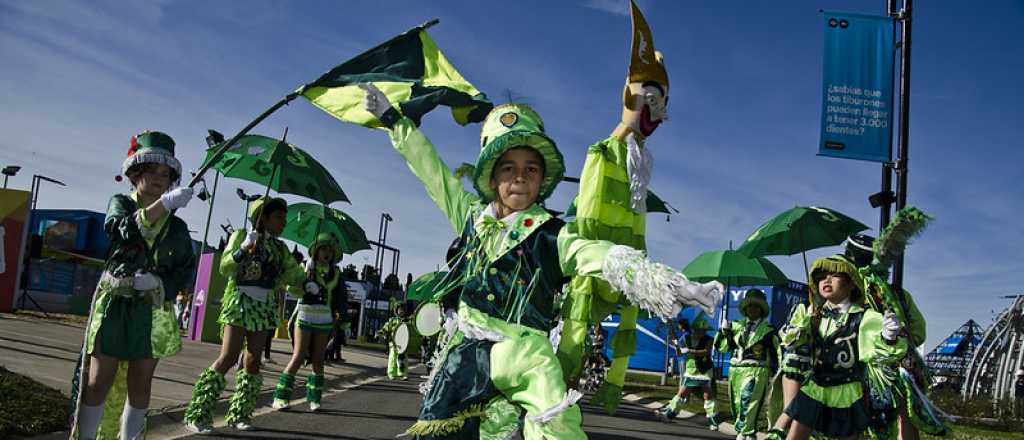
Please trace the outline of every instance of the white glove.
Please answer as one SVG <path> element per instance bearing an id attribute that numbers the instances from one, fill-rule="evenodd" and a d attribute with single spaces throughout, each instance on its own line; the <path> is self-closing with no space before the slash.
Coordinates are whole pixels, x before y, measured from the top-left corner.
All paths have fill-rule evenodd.
<path id="1" fill-rule="evenodd" d="M 242 243 L 241 247 L 244 249 L 249 247 L 253 245 L 258 241 L 259 237 L 259 233 L 254 230 L 247 232 L 246 237 Z"/>
<path id="2" fill-rule="evenodd" d="M 679 353 L 682 354 L 687 354 L 690 350 L 689 348 L 683 347 L 679 349 Z"/>
<path id="3" fill-rule="evenodd" d="M 319 284 L 313 281 L 307 281 L 304 285 L 304 293 L 311 295 L 318 295 L 320 292 L 320 288 Z"/>
<path id="4" fill-rule="evenodd" d="M 379 119 L 383 116 L 385 112 L 392 108 L 392 105 L 385 94 L 374 85 L 370 83 L 361 83 L 356 85 L 366 93 L 362 102 L 365 109 Z"/>
<path id="5" fill-rule="evenodd" d="M 719 326 L 719 330 L 726 330 L 731 329 L 731 322 L 727 320 L 723 319 L 722 319 Z"/>
<path id="6" fill-rule="evenodd" d="M 193 189 L 190 187 L 178 187 L 161 195 L 160 201 L 166 210 L 174 210 L 184 208 L 189 202 L 193 196 Z"/>
<path id="7" fill-rule="evenodd" d="M 315 268 L 315 263 L 313 258 L 311 258 L 306 261 L 305 266 L 305 271 L 308 272 L 312 272 Z"/>
<path id="8" fill-rule="evenodd" d="M 150 273 L 141 272 L 134 275 L 133 280 L 133 288 L 138 291 L 147 291 L 157 289 L 160 287 L 161 283 L 160 278 Z"/>
<path id="9" fill-rule="evenodd" d="M 714 314 L 718 304 L 722 299 L 725 288 L 719 281 L 713 281 L 706 283 L 697 283 L 688 281 L 680 274 L 685 282 L 675 286 L 673 290 L 676 294 L 677 301 L 685 305 L 695 305 L 701 307 L 705 313 L 710 315 Z"/>
<path id="10" fill-rule="evenodd" d="M 893 311 L 886 311 L 883 316 L 882 335 L 883 339 L 890 341 L 894 341 L 898 335 L 902 327 L 902 325 Z"/>

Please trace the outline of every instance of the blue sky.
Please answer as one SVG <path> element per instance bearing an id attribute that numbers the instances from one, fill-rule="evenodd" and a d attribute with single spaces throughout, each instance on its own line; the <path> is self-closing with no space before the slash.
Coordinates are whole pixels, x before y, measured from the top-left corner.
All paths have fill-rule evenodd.
<path id="1" fill-rule="evenodd" d="M 524 101 L 536 107 L 565 156 L 569 175 L 579 175 L 587 145 L 606 137 L 618 119 L 630 32 L 625 0 L 482 2 L 452 1 L 250 2 L 0 1 L 0 165 L 17 164 L 24 168 L 10 186 L 27 189 L 32 173 L 68 182 L 68 188 L 43 185 L 38 207 L 104 210 L 109 195 L 128 187 L 114 182 L 131 135 L 145 129 L 163 130 L 178 140 L 178 154 L 187 169 L 199 167 L 207 127 L 231 134 L 285 94 L 359 52 L 433 17 L 442 21 L 430 34 L 463 75 L 497 102 Z M 768 217 L 796 205 L 828 206 L 875 226 L 879 217 L 865 199 L 880 187 L 877 164 L 815 156 L 819 133 L 822 41 L 819 9 L 881 14 L 885 1 L 757 2 L 641 1 L 659 48 L 665 54 L 671 81 L 670 118 L 648 143 L 656 158 L 652 188 L 682 212 L 666 223 L 664 215 L 650 216 L 648 241 L 652 257 L 680 268 L 701 252 L 737 245 Z M 910 201 L 938 219 L 908 252 L 906 284 L 928 317 L 928 350 L 970 317 L 985 325 L 1008 302 L 999 296 L 1021 292 L 1020 258 L 1024 235 L 1020 204 L 1024 197 L 1020 131 L 1022 92 L 1024 1 L 988 1 L 985 8 L 968 8 L 954 2 L 920 2 L 915 12 L 911 120 Z M 382 132 L 341 123 L 300 99 L 259 126 L 254 132 L 277 137 L 289 126 L 289 140 L 316 155 L 334 174 L 354 203 L 335 205 L 351 214 L 375 239 L 381 211 L 393 215 L 387 243 L 402 248 L 400 273 L 434 270 L 453 235 Z M 479 126 L 457 127 L 444 110 L 428 115 L 422 127 L 451 166 L 476 160 Z M 217 223 L 240 224 L 243 206 L 233 189 L 258 190 L 253 185 L 228 179 L 215 207 L 211 242 L 218 238 Z M 196 200 L 181 213 L 200 239 L 208 205 Z M 791 278 L 800 279 L 802 261 L 797 257 L 771 257 Z M 564 208 L 577 188 L 564 183 L 548 205 Z M 345 257 L 357 265 L 372 262 L 372 251 Z M 833 247 L 809 253 L 811 259 L 838 251 Z"/>

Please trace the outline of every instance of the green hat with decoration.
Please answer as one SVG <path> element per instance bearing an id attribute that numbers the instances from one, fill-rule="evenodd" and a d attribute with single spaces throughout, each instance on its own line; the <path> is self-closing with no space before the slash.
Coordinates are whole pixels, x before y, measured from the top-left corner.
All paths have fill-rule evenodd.
<path id="1" fill-rule="evenodd" d="M 746 317 L 746 308 L 751 305 L 755 305 L 761 308 L 762 312 L 762 318 L 768 316 L 770 309 L 766 299 L 766 295 L 761 289 L 750 289 L 746 291 L 743 301 L 741 300 L 739 309 L 742 315 Z"/>
<path id="2" fill-rule="evenodd" d="M 178 182 L 182 174 L 181 164 L 174 154 L 175 148 L 175 141 L 167 134 L 157 131 L 151 131 L 147 130 L 131 138 L 127 156 L 122 165 L 122 174 L 127 177 L 128 173 L 132 168 L 143 164 L 152 163 L 166 165 L 173 170 L 172 182 Z"/>
<path id="3" fill-rule="evenodd" d="M 504 104 L 496 107 L 488 114 L 481 129 L 481 151 L 473 175 L 473 185 L 486 203 L 496 199 L 496 191 L 489 186 L 497 160 L 507 151 L 519 147 L 528 147 L 537 151 L 543 157 L 545 174 L 538 193 L 538 203 L 549 197 L 564 175 L 565 169 L 563 157 L 553 140 L 546 135 L 543 122 L 539 115 L 526 104 Z"/>
<path id="4" fill-rule="evenodd" d="M 823 304 L 824 300 L 821 296 L 818 289 L 817 280 L 819 280 L 829 273 L 842 273 L 849 277 L 855 289 L 851 294 L 851 302 L 855 304 L 861 303 L 864 299 L 864 282 L 855 264 L 845 256 L 840 254 L 820 258 L 814 261 L 811 267 L 809 277 L 809 288 L 812 299 L 815 304 Z"/>
<path id="5" fill-rule="evenodd" d="M 331 246 L 334 251 L 332 263 L 335 264 L 339 263 L 342 259 L 343 255 L 339 241 L 332 233 L 326 232 L 320 232 L 314 242 L 308 247 L 310 259 L 311 257 L 315 262 L 318 249 L 324 246 Z"/>

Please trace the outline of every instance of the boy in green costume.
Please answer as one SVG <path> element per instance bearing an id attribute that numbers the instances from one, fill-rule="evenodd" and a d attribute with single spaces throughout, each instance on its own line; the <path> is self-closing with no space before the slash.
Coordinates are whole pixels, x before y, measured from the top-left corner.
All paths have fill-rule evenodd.
<path id="1" fill-rule="evenodd" d="M 732 352 L 729 373 L 729 389 L 737 436 L 737 440 L 747 440 L 756 439 L 758 420 L 774 370 L 778 368 L 779 350 L 779 340 L 775 329 L 768 321 L 769 308 L 764 291 L 756 289 L 749 289 L 739 307 L 743 318 L 732 322 L 723 320 L 721 327 L 715 338 L 715 346 L 719 352 Z"/>
<path id="2" fill-rule="evenodd" d="M 132 193 L 111 196 L 103 226 L 110 240 L 110 252 L 93 298 L 82 348 L 72 383 L 71 439 L 138 439 L 144 437 L 146 414 L 150 400 L 150 384 L 159 359 L 174 355 L 181 350 L 181 337 L 171 304 L 175 294 L 185 286 L 194 274 L 195 260 L 187 225 L 172 212 L 186 206 L 193 194 L 192 188 L 174 188 L 181 177 L 181 163 L 174 157 L 175 141 L 163 132 L 147 131 L 131 138 L 128 156 L 122 163 L 122 173 L 131 183 Z"/>
<path id="3" fill-rule="evenodd" d="M 222 302 L 223 306 L 218 321 L 223 327 L 221 351 L 217 360 L 199 376 L 193 389 L 192 396 L 183 418 L 188 430 L 202 434 L 212 433 L 214 405 L 226 385 L 224 374 L 234 366 L 245 344 L 244 369 L 239 370 L 236 377 L 237 383 L 226 418 L 228 424 L 239 430 L 252 430 L 251 418 L 263 380 L 259 372 L 261 351 L 271 330 L 276 328 L 279 320 L 277 303 L 280 299 L 275 292 L 304 285 L 306 274 L 279 237 L 286 224 L 287 201 L 279 198 L 262 197 L 251 204 L 248 215 L 254 227 L 252 231 L 238 230 L 232 234 L 220 260 L 220 273 L 228 278 Z"/>
<path id="4" fill-rule="evenodd" d="M 421 438 L 507 438 L 518 429 L 520 416 L 524 410 L 524 439 L 556 438 L 561 440 L 584 439 L 581 413 L 575 403 L 582 394 L 566 388 L 561 368 L 548 337 L 558 318 L 557 292 L 571 275 L 601 276 L 639 305 L 672 317 L 685 304 L 695 304 L 721 296 L 720 283 L 696 284 L 666 266 L 649 261 L 641 251 L 605 241 L 583 239 L 540 205 L 553 191 L 565 172 L 561 154 L 544 129 L 543 121 L 530 107 L 520 104 L 506 104 L 492 109 L 481 129 L 481 152 L 472 176 L 477 195 L 464 190 L 460 181 L 438 156 L 433 146 L 408 118 L 403 117 L 374 85 L 361 85 L 366 92 L 364 107 L 388 129 L 393 145 L 425 187 L 429 196 L 447 217 L 453 230 L 462 236 L 464 245 L 452 271 L 462 276 L 457 315 L 459 330 L 448 345 L 444 360 L 434 368 L 418 421 L 406 432 Z"/>
<path id="5" fill-rule="evenodd" d="M 653 159 L 644 142 L 667 117 L 666 108 L 668 99 L 669 81 L 660 52 L 655 51 L 651 31 L 638 7 L 631 2 L 633 32 L 631 60 L 623 93 L 623 110 L 620 122 L 608 138 L 589 147 L 581 176 L 579 193 L 576 199 L 576 218 L 568 227 L 581 238 L 607 241 L 645 251 L 646 206 L 647 190 Z M 564 324 L 558 348 L 558 357 L 563 367 L 565 381 L 570 384 L 576 383 L 582 371 L 587 328 L 614 313 L 620 313 L 619 325 L 611 342 L 612 362 L 604 381 L 595 394 L 592 403 L 602 405 L 608 413 L 614 413 L 620 402 L 629 358 L 636 349 L 636 326 L 639 309 L 636 304 L 600 277 L 579 274 L 571 280 L 563 312 Z M 709 298 L 699 305 L 710 314 L 718 298 Z"/>
<path id="6" fill-rule="evenodd" d="M 680 379 L 679 391 L 667 405 L 654 411 L 657 417 L 666 422 L 671 421 L 679 412 L 690 394 L 696 392 L 703 392 L 705 414 L 709 422 L 709 430 L 718 431 L 719 416 L 711 387 L 712 383 L 713 367 L 711 356 L 713 346 L 711 338 L 706 334 L 709 324 L 704 313 L 699 313 L 690 325 L 688 334 L 681 338 L 683 347 L 677 347 L 677 354 L 686 356 L 685 370 Z"/>

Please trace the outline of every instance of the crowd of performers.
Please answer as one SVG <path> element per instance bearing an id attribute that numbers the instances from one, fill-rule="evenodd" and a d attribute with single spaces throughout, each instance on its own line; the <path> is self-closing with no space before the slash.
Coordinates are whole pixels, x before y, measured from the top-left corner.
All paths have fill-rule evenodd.
<path id="1" fill-rule="evenodd" d="M 566 222 L 543 206 L 564 176 L 565 164 L 540 115 L 525 103 L 496 105 L 482 123 L 478 158 L 470 176 L 475 192 L 468 192 L 422 132 L 374 85 L 363 84 L 365 109 L 382 123 L 394 147 L 448 221 L 458 239 L 446 258 L 451 270 L 432 300 L 442 305 L 444 328 L 434 348 L 419 417 L 405 433 L 423 439 L 504 439 L 519 431 L 527 439 L 583 439 L 579 381 L 595 388 L 593 403 L 613 413 L 621 400 L 629 357 L 636 349 L 636 323 L 641 310 L 667 321 L 675 319 L 683 307 L 696 307 L 713 316 L 723 296 L 723 286 L 717 282 L 699 284 L 645 255 L 646 201 L 653 160 L 646 143 L 665 119 L 670 85 L 661 54 L 654 50 L 651 32 L 638 8 L 632 3 L 633 41 L 621 119 L 608 136 L 588 147 L 573 218 Z M 763 292 L 750 290 L 741 304 L 742 320 L 723 322 L 714 338 L 708 335 L 709 320 L 703 313 L 691 322 L 678 348 L 687 357 L 678 395 L 656 414 L 666 421 L 676 416 L 691 393 L 702 397 L 710 429 L 717 429 L 722 418 L 715 403 L 713 351 L 731 352 L 728 386 L 737 439 L 751 439 L 760 430 L 775 438 L 804 439 L 813 434 L 847 439 L 866 432 L 876 438 L 910 437 L 914 427 L 932 433 L 946 430 L 922 393 L 923 365 L 912 348 L 924 340 L 924 321 L 908 294 L 894 294 L 871 258 L 871 245 L 855 240 L 863 252 L 818 259 L 810 269 L 810 301 L 796 308 L 783 329 L 774 329 L 768 322 L 769 307 Z M 193 190 L 177 186 L 183 173 L 170 135 L 149 130 L 134 137 L 122 169 L 133 190 L 111 197 L 105 224 L 112 250 L 93 302 L 75 382 L 72 438 L 143 438 L 152 379 L 158 361 L 181 350 L 180 335 L 169 302 L 194 272 L 195 263 L 187 226 L 173 211 L 187 206 Z M 305 381 L 306 399 L 314 412 L 320 406 L 324 383 L 324 359 L 329 337 L 339 318 L 336 305 L 345 290 L 338 267 L 342 252 L 335 236 L 321 235 L 309 249 L 309 262 L 304 269 L 279 238 L 286 224 L 286 201 L 266 196 L 252 204 L 249 215 L 253 228 L 232 233 L 218 269 L 227 278 L 221 314 L 222 338 L 220 355 L 197 379 L 183 418 L 189 430 L 212 433 L 216 402 L 226 388 L 226 375 L 244 351 L 226 416 L 227 423 L 239 430 L 254 429 L 251 422 L 262 383 L 259 352 L 279 322 L 280 293 L 286 291 L 300 299 L 294 317 L 293 356 L 278 379 L 272 406 L 280 410 L 290 405 L 297 373 L 308 358 L 312 368 Z M 411 311 L 400 307 L 382 330 L 389 348 L 387 375 L 395 380 L 409 377 L 398 330 L 409 323 Z M 621 316 L 613 340 L 588 332 L 612 313 Z M 598 338 L 612 346 L 611 360 L 592 352 Z M 762 406 L 773 406 L 769 393 L 778 401 L 772 424 L 763 418 Z M 588 376 L 600 368 L 600 382 Z"/>

